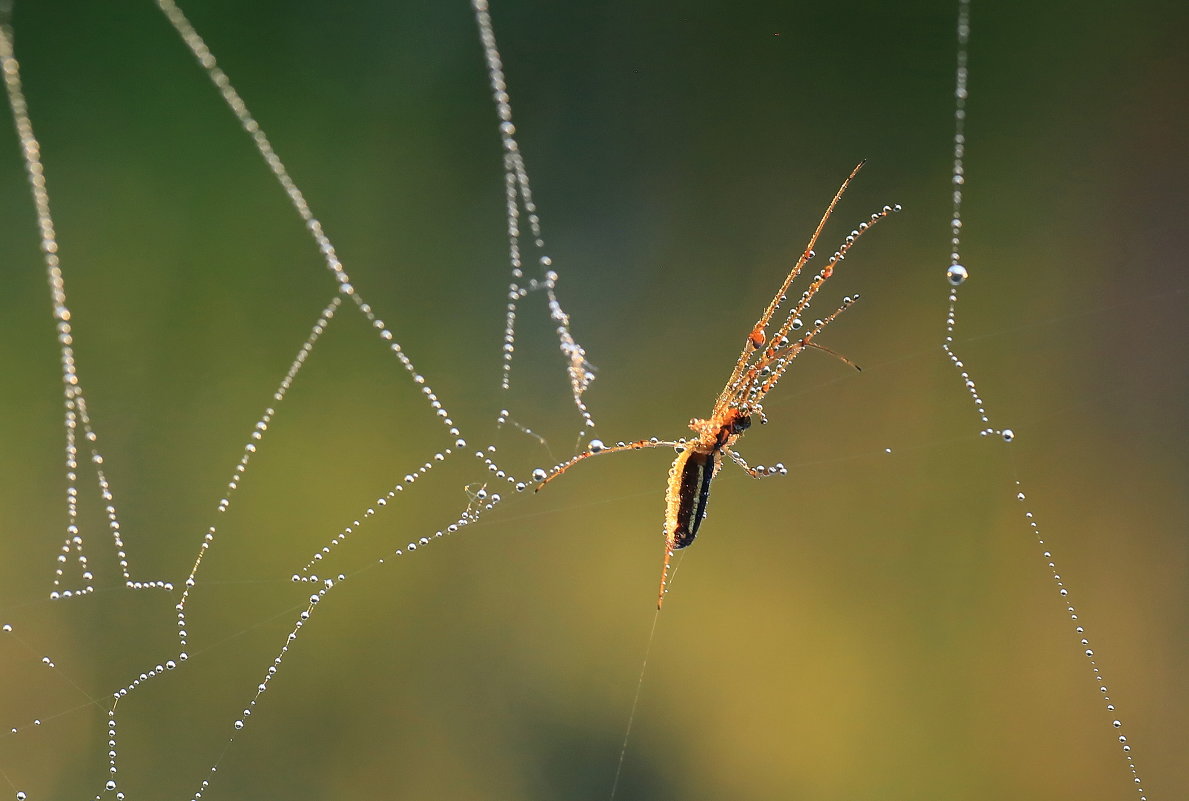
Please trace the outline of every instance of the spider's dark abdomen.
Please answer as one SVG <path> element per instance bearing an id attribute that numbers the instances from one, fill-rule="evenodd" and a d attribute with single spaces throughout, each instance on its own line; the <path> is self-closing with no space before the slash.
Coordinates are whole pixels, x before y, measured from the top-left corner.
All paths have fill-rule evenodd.
<path id="1" fill-rule="evenodd" d="M 691 449 L 679 456 L 675 465 L 675 487 L 671 482 L 670 493 L 676 492 L 675 505 L 671 498 L 670 507 L 674 518 L 671 522 L 671 547 L 676 550 L 692 544 L 706 512 L 710 482 L 714 475 L 717 461 L 717 452 L 704 453 Z"/>

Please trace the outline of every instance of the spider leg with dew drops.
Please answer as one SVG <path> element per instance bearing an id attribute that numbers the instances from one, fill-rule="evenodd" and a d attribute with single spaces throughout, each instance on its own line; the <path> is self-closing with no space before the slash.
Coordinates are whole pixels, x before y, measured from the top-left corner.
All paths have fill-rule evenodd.
<path id="1" fill-rule="evenodd" d="M 798 259 L 748 335 L 729 378 L 715 402 L 711 417 L 689 421 L 695 437 L 674 441 L 655 438 L 606 446 L 599 440 L 592 440 L 587 450 L 558 465 L 548 472 L 538 469 L 533 476 L 538 491 L 579 462 L 597 455 L 665 446 L 679 451 L 669 470 L 664 525 L 664 552 L 656 608 L 661 609 L 667 590 L 672 553 L 693 543 L 706 512 L 710 486 L 726 455 L 753 478 L 788 474 L 783 465 L 751 467 L 733 448 L 737 441 L 750 426 L 753 416 L 766 423 L 762 407 L 763 399 L 775 386 L 795 358 L 807 349 L 820 350 L 857 369 L 850 359 L 815 341 L 815 337 L 858 299 L 858 295 L 849 296 L 828 316 L 818 319 L 796 338 L 789 336 L 805 328 L 802 318 L 815 296 L 861 235 L 901 206 L 886 206 L 852 231 L 812 280 L 770 339 L 766 330 L 786 299 L 788 289 L 815 254 L 814 248 L 830 215 L 865 162 L 860 162 L 839 187 Z"/>

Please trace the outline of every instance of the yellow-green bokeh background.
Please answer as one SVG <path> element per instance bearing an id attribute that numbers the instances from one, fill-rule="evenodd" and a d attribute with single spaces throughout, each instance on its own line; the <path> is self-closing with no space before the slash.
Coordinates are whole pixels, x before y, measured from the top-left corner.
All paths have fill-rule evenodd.
<path id="1" fill-rule="evenodd" d="M 888 201 L 906 208 L 857 247 L 829 291 L 865 295 L 823 340 L 863 364 L 862 375 L 811 352 L 766 405 L 771 422 L 741 443 L 752 462 L 785 461 L 792 475 L 758 484 L 724 472 L 697 545 L 686 553 L 653 641 L 617 799 L 845 799 L 1134 799 L 1113 728 L 1023 513 L 1036 514 L 1096 647 L 1152 799 L 1186 792 L 1186 486 L 1186 75 L 1183 4 L 976 3 L 973 9 L 964 258 L 973 274 L 962 295 L 960 346 L 996 421 L 1019 432 L 1012 446 L 980 439 L 972 406 L 940 351 L 946 285 L 955 3 L 553 3 L 520 1 L 493 7 L 521 137 L 573 328 L 600 372 L 587 397 L 605 440 L 681 435 L 686 419 L 706 412 L 744 335 L 839 181 L 860 157 L 870 162 L 840 211 L 833 237 Z M 666 453 L 629 454 L 585 464 L 541 495 L 513 498 L 464 534 L 352 579 L 319 608 L 235 745 L 221 757 L 233 721 L 277 652 L 307 590 L 286 581 L 314 550 L 447 441 L 402 371 L 355 315 L 344 311 L 294 387 L 221 528 L 190 607 L 191 662 L 120 704 L 120 781 L 129 798 L 189 798 L 217 759 L 214 799 L 600 799 L 608 796 L 652 621 Z M 53 195 L 83 377 L 138 578 L 183 579 L 249 432 L 333 286 L 294 212 L 153 3 L 19 2 L 16 41 Z M 525 303 L 512 397 L 496 398 L 506 271 L 500 150 L 479 45 L 465 1 L 400 3 L 190 2 L 184 5 L 287 162 L 364 295 L 390 325 L 475 447 L 491 442 L 494 413 L 505 402 L 563 458 L 577 433 L 541 302 Z M 0 725 L 44 724 L 0 741 L 0 795 L 25 789 L 33 800 L 93 797 L 106 771 L 103 696 L 170 655 L 174 600 L 120 590 L 95 496 L 83 501 L 99 592 L 69 605 L 45 601 L 64 519 L 58 355 L 15 136 L 0 131 L 0 615 L 23 639 L 0 639 Z M 468 454 L 450 461 L 363 528 L 323 572 L 352 572 L 452 519 L 482 468 Z M 504 432 L 499 442 L 517 468 L 550 461 L 531 441 Z M 1013 502 L 1017 475 L 1031 498 Z"/>

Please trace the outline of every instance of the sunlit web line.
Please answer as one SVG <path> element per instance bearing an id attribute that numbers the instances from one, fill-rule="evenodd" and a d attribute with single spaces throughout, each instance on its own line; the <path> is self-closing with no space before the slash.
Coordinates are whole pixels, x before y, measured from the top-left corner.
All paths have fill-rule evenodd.
<path id="1" fill-rule="evenodd" d="M 951 262 L 946 274 L 950 286 L 943 347 L 947 356 L 958 370 L 984 427 L 979 433 L 984 436 L 999 435 L 1008 443 L 1016 437 L 1012 429 L 993 426 L 983 400 L 966 366 L 953 349 L 959 288 L 969 276 L 960 254 L 962 224 L 961 209 L 965 179 L 965 138 L 966 104 L 968 97 L 968 47 L 970 32 L 970 0 L 958 0 L 957 41 L 957 63 L 955 72 L 953 159 L 952 171 Z M 1094 682 L 1111 720 L 1111 725 L 1116 731 L 1124 727 L 1115 704 L 1077 609 L 1071 601 L 1069 588 L 1043 535 L 1033 512 L 1024 507 L 1024 519 L 1041 549 L 1041 555 L 1067 614 L 1074 625 L 1074 632 L 1088 662 Z M 1126 735 L 1120 733 L 1117 737 L 1130 775 L 1141 801 L 1148 800 Z M 1014 482 L 1016 500 L 1022 504 L 1028 499 L 1018 476 Z"/>
<path id="2" fill-rule="evenodd" d="M 966 103 L 968 95 L 968 74 L 969 6 L 970 0 L 959 0 L 957 31 L 957 60 L 955 93 L 952 180 L 951 246 L 950 265 L 946 273 L 950 286 L 943 349 L 951 362 L 959 372 L 984 428 L 979 432 L 985 436 L 998 434 L 1008 441 L 1013 440 L 1014 432 L 1009 428 L 997 428 L 992 423 L 984 402 L 969 371 L 952 347 L 957 320 L 956 311 L 960 287 L 969 275 L 967 268 L 963 266 L 960 251 L 962 224 L 961 209 L 965 179 L 965 158 L 966 140 L 965 135 Z"/>

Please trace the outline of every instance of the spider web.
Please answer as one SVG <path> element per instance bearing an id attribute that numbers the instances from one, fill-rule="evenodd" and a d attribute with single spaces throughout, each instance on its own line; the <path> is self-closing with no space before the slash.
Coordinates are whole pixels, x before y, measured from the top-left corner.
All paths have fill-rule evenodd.
<path id="1" fill-rule="evenodd" d="M 507 343 L 506 144 L 494 135 L 485 61 L 466 7 L 355 8 L 347 15 L 314 6 L 186 8 L 283 157 L 350 272 L 354 293 L 335 292 L 320 252 L 244 133 L 152 5 L 113 13 L 48 3 L 16 7 L 16 45 L 52 194 L 78 359 L 132 582 L 173 584 L 129 591 L 80 419 L 79 513 L 90 584 L 69 541 L 60 584 L 51 589 L 62 514 L 61 413 L 50 401 L 57 363 L 19 160 L 5 163 L 5 531 L 1 642 L 6 736 L 0 771 L 31 799 L 105 796 L 111 693 L 134 687 L 116 706 L 119 789 L 131 797 L 605 797 L 651 616 L 664 455 L 595 460 L 530 500 L 514 488 L 591 434 L 571 392 L 588 374 L 574 335 L 603 369 L 588 393 L 604 439 L 681 435 L 685 419 L 704 413 L 755 315 L 840 178 L 861 155 L 872 161 L 838 216 L 847 222 L 894 198 L 907 213 L 866 240 L 833 283 L 866 299 L 830 332 L 829 345 L 862 363 L 862 377 L 806 358 L 766 406 L 773 423 L 743 441 L 752 462 L 785 461 L 793 475 L 784 486 L 721 477 L 703 536 L 687 558 L 660 627 L 618 797 L 1124 797 L 1127 789 L 1100 713 L 1011 498 L 1014 476 L 1029 479 L 1030 508 L 1058 542 L 1145 765 L 1156 798 L 1186 782 L 1176 761 L 1184 600 L 1184 463 L 1183 274 L 1163 275 L 1159 288 L 1133 281 L 1142 264 L 1171 264 L 1173 190 L 1185 164 L 1164 159 L 1184 126 L 1168 112 L 1140 136 L 1070 134 L 1114 97 L 1146 112 L 1168 91 L 1124 92 L 1124 77 L 1179 74 L 1144 8 L 1068 42 L 1069 67 L 1026 91 L 1029 134 L 1017 141 L 1009 100 L 1037 76 L 990 46 L 1041 47 L 1007 26 L 1009 10 L 979 10 L 981 99 L 972 116 L 964 260 L 972 268 L 957 342 L 996 414 L 1018 432 L 1010 454 L 981 438 L 937 348 L 942 250 L 945 120 L 935 100 L 951 91 L 952 10 L 831 17 L 756 6 L 756 17 L 501 4 L 494 11 L 550 248 L 538 249 L 522 205 L 524 285 L 557 268 L 576 334 L 558 340 L 547 286 L 520 300 L 515 343 Z M 1060 80 L 1089 65 L 1090 44 L 1126 22 L 1132 71 L 1095 87 Z M 326 310 L 334 314 L 280 403 L 270 399 Z M 424 556 L 405 557 L 492 503 L 494 493 L 509 501 Z M 213 520 L 217 531 L 177 625 L 187 574 Z M 830 60 L 842 29 L 859 57 Z M 91 586 L 85 598 L 46 599 Z"/>

